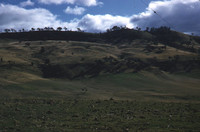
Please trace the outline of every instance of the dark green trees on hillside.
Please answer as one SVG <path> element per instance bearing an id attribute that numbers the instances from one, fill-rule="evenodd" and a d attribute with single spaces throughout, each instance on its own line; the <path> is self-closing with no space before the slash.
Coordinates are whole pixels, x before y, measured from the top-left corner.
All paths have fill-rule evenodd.
<path id="1" fill-rule="evenodd" d="M 66 27 L 64 27 L 64 29 L 66 32 L 68 28 Z"/>
<path id="2" fill-rule="evenodd" d="M 35 31 L 35 28 L 31 28 L 31 31 Z"/>
<path id="3" fill-rule="evenodd" d="M 171 31 L 170 27 L 162 26 L 158 28 L 156 28 L 152 27 L 150 30 L 151 33 L 156 34 L 161 34 L 159 33 L 164 34 L 169 33 Z"/>
<path id="4" fill-rule="evenodd" d="M 10 29 L 5 29 L 3 30 L 7 33 L 10 32 Z"/>
<path id="5" fill-rule="evenodd" d="M 57 30 L 57 31 L 61 31 L 62 29 L 62 27 L 58 27 Z"/>

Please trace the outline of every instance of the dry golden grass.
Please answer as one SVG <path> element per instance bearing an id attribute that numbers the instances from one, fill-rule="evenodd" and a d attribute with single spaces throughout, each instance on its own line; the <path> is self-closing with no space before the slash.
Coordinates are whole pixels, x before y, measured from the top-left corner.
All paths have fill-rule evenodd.
<path id="1" fill-rule="evenodd" d="M 197 57 L 197 54 L 186 51 L 176 49 L 172 47 L 167 46 L 167 49 L 160 53 L 155 53 L 154 51 L 150 52 L 146 52 L 145 47 L 150 43 L 143 43 L 140 41 L 136 41 L 130 44 L 121 44 L 121 46 L 106 44 L 86 42 L 72 41 L 56 41 L 51 40 L 47 41 L 24 41 L 20 42 L 20 43 L 16 41 L 0 42 L 0 57 L 3 58 L 3 62 L 0 63 L 3 65 L 8 65 L 9 61 L 10 61 L 16 65 L 20 65 L 21 69 L 16 67 L 9 69 L 1 68 L 1 72 L 0 79 L 1 83 L 12 83 L 25 82 L 35 80 L 39 80 L 42 78 L 40 73 L 36 65 L 44 63 L 44 59 L 49 59 L 51 64 L 64 64 L 87 63 L 92 63 L 96 60 L 99 60 L 105 57 L 112 57 L 120 61 L 120 55 L 123 53 L 128 53 L 130 57 L 144 59 L 151 58 L 155 58 L 163 60 L 168 60 L 170 55 L 172 57 L 178 55 L 184 57 L 185 56 L 190 58 Z M 44 47 L 45 51 L 42 55 L 39 53 L 42 47 Z M 159 44 L 154 46 L 161 47 L 165 45 L 159 43 Z M 134 70 L 131 69 L 124 72 L 131 72 Z M 26 43 L 30 43 L 30 46 L 27 46 Z M 32 67 L 31 64 L 33 61 L 34 65 Z"/>

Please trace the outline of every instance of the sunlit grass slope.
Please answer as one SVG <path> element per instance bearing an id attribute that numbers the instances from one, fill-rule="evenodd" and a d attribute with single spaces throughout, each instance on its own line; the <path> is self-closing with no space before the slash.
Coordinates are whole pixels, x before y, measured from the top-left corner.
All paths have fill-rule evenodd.
<path id="1" fill-rule="evenodd" d="M 18 98 L 33 98 L 37 97 L 42 98 L 69 98 L 92 99 L 105 99 L 114 98 L 120 100 L 120 99 L 127 100 L 147 100 L 178 101 L 199 101 L 199 82 L 200 77 L 198 68 L 186 73 L 183 71 L 177 72 L 172 74 L 166 71 L 163 71 L 158 67 L 151 66 L 138 72 L 136 72 L 134 68 L 127 68 L 127 58 L 140 59 L 144 61 L 148 61 L 148 59 L 156 59 L 159 61 L 167 61 L 175 56 L 179 56 L 179 59 L 186 60 L 198 59 L 198 55 L 196 53 L 180 50 L 167 46 L 165 50 L 162 50 L 162 53 L 157 53 L 160 47 L 165 46 L 161 43 L 154 45 L 138 40 L 128 44 L 117 45 L 94 43 L 89 42 L 67 41 L 22 41 L 22 42 L 7 40 L 1 40 L 0 47 L 0 58 L 2 58 L 0 65 L 1 74 L 0 75 L 1 97 Z M 78 66 L 75 68 L 71 67 L 70 71 L 72 75 L 84 71 L 86 67 L 91 65 L 97 61 L 105 60 L 106 57 L 113 59 L 110 61 L 102 63 L 105 65 L 111 65 L 110 68 L 114 67 L 119 68 L 115 70 L 126 69 L 121 72 L 107 72 L 103 69 L 97 76 L 92 78 L 85 76 L 71 80 L 66 78 L 44 78 L 41 70 L 39 66 L 45 64 L 48 59 L 48 65 L 68 65 L 73 64 L 84 65 L 84 67 Z M 151 51 L 146 51 L 149 45 L 155 48 Z"/>

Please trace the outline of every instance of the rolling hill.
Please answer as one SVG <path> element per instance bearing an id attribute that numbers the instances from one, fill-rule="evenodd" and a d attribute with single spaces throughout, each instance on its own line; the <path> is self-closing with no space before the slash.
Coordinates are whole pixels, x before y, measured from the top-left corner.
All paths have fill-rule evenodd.
<path id="1" fill-rule="evenodd" d="M 191 36 L 169 30 L 164 27 L 148 31 L 140 31 L 129 29 L 111 30 L 105 33 L 97 33 L 46 31 L 39 32 L 5 33 L 0 34 L 0 95 L 1 105 L 0 130 L 16 131 L 20 130 L 24 131 L 28 130 L 43 131 L 98 131 L 163 131 L 190 130 L 194 128 L 198 131 L 200 113 L 199 109 L 200 97 L 200 54 L 199 50 L 200 42 L 200 37 L 196 36 Z"/>
<path id="2" fill-rule="evenodd" d="M 195 79 L 194 84 L 197 89 L 200 70 L 200 59 L 198 51 L 199 45 L 198 37 L 190 36 L 166 29 L 163 30 L 162 27 L 158 29 L 150 32 L 144 31 L 139 31 L 127 29 L 116 30 L 101 34 L 97 34 L 78 32 L 49 32 L 44 31 L 40 32 L 14 33 L 5 33 L 0 35 L 0 36 L 5 38 L 0 41 L 0 56 L 1 60 L 0 64 L 1 74 L 1 86 L 4 86 L 12 84 L 22 84 L 34 81 L 48 81 L 56 79 L 60 80 L 77 81 L 87 80 L 87 81 L 103 77 L 110 76 L 111 81 L 116 76 L 122 76 L 121 80 L 116 81 L 116 83 L 121 82 L 122 84 L 119 89 L 126 89 L 125 84 L 131 87 L 136 83 L 142 90 L 144 86 L 148 92 L 148 86 L 152 83 L 147 83 L 152 76 L 154 78 L 152 87 L 157 87 L 156 82 L 163 87 L 178 87 L 181 83 L 189 89 L 185 91 L 190 91 L 190 82 L 185 83 L 180 80 L 176 82 L 178 86 L 171 84 L 170 79 L 175 80 L 180 77 L 180 78 L 191 77 Z M 131 77 L 143 75 L 145 78 L 141 80 L 141 84 L 137 84 L 137 79 L 132 82 L 126 82 L 128 79 L 126 75 Z M 159 83 L 163 80 L 169 84 Z M 52 36 L 60 37 L 61 41 Z M 49 40 L 41 40 L 46 37 Z M 158 32 L 163 32 L 162 36 Z M 76 41 L 74 41 L 75 37 L 78 37 Z M 182 85 L 181 84 L 179 91 L 181 90 Z M 115 80 L 112 84 L 115 85 Z M 114 92 L 117 89 L 113 89 Z"/>

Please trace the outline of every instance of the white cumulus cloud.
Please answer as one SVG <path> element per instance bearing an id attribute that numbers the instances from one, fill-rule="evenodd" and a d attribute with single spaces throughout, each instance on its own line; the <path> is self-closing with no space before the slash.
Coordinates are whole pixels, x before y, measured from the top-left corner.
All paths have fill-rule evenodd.
<path id="1" fill-rule="evenodd" d="M 62 4 L 66 3 L 69 4 L 73 4 L 85 6 L 95 6 L 103 4 L 104 3 L 97 1 L 99 0 L 37 0 L 41 3 L 48 4 Z"/>
<path id="2" fill-rule="evenodd" d="M 106 31 L 107 29 L 112 27 L 116 25 L 121 26 L 126 26 L 132 28 L 134 25 L 130 22 L 130 18 L 128 17 L 117 16 L 113 16 L 109 14 L 103 15 L 94 15 L 88 14 L 84 16 L 80 19 L 74 19 L 68 22 L 64 22 L 58 19 L 56 15 L 52 14 L 51 12 L 46 9 L 40 8 L 28 9 L 22 8 L 24 7 L 19 7 L 15 5 L 9 5 L 1 4 L 0 7 L 0 29 L 2 30 L 6 28 L 23 29 L 21 28 L 27 29 L 31 29 L 32 27 L 37 28 L 52 27 L 56 28 L 60 26 L 62 27 L 66 27 L 71 30 L 76 30 L 76 28 L 80 28 L 83 30 L 90 32 L 99 32 Z"/>
<path id="3" fill-rule="evenodd" d="M 200 1 L 198 0 L 167 0 L 163 1 L 152 1 L 149 5 L 146 11 L 141 13 L 137 15 L 133 15 L 131 22 L 133 23 L 139 27 L 144 28 L 149 27 L 153 27 L 168 26 L 175 30 L 177 30 L 181 32 L 193 33 L 198 34 L 200 35 Z M 156 11 L 156 15 L 152 10 Z"/>
<path id="4" fill-rule="evenodd" d="M 77 22 L 74 20 L 70 22 L 62 22 L 62 21 L 57 19 L 57 16 L 53 14 L 49 11 L 45 9 L 41 8 L 30 9 L 26 9 L 21 7 L 15 6 L 17 5 L 0 4 L 0 29 L 2 30 L 6 28 L 22 29 L 22 28 L 26 29 L 37 28 L 52 27 L 56 28 L 60 26 L 63 26 L 70 27 L 70 29 L 76 29 L 77 25 Z"/>
<path id="5" fill-rule="evenodd" d="M 85 8 L 81 7 L 75 6 L 75 8 L 72 8 L 68 6 L 64 11 L 65 13 L 69 14 L 80 15 L 84 13 L 85 12 Z"/>
<path id="6" fill-rule="evenodd" d="M 34 2 L 30 1 L 32 0 L 26 0 L 28 1 L 21 2 L 20 5 L 22 7 L 30 6 L 34 6 Z"/>
<path id="7" fill-rule="evenodd" d="M 137 26 L 143 28 L 150 27 L 171 26 L 172 28 L 181 32 L 189 33 L 193 33 L 200 36 L 200 4 L 199 0 L 165 0 L 163 1 L 152 1 L 149 5 L 145 12 L 138 14 L 130 16 L 114 16 L 110 14 L 96 15 L 88 14 L 79 19 L 74 19 L 70 21 L 66 22 L 61 20 L 54 14 L 49 11 L 49 10 L 42 8 L 25 9 L 25 8 L 19 6 L 7 4 L 0 4 L 0 30 L 7 28 L 23 29 L 21 28 L 29 29 L 33 27 L 35 28 L 42 27 L 40 28 L 49 27 L 53 27 L 55 28 L 60 26 L 62 27 L 66 27 L 71 30 L 76 30 L 76 28 L 80 28 L 88 32 L 102 32 L 116 25 L 119 26 L 124 26 L 132 28 Z M 68 8 L 72 10 L 74 14 L 81 14 L 81 12 L 74 10 L 81 7 L 75 6 L 75 8 Z M 71 4 L 72 3 L 79 0 L 71 0 Z M 156 14 L 151 10 L 155 10 L 157 14 Z M 64 1 L 62 0 L 56 0 L 59 1 Z M 70 0 L 63 0 L 66 1 Z M 82 1 L 88 1 L 84 0 Z"/>
<path id="8" fill-rule="evenodd" d="M 113 16 L 109 14 L 103 15 L 94 15 L 89 14 L 85 15 L 80 21 L 79 19 L 78 25 L 80 28 L 86 31 L 91 32 L 96 32 L 105 31 L 110 28 L 114 26 L 125 26 L 131 28 L 133 28 L 133 24 L 130 22 L 130 18 L 128 17 L 117 16 Z"/>

